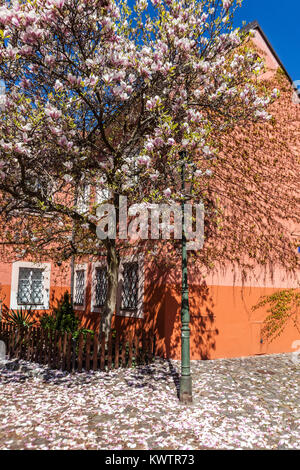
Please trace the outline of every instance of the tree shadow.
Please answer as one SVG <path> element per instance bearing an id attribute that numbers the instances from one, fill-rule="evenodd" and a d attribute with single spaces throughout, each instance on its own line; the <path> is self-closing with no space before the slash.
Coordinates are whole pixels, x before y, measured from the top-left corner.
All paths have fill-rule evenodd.
<path id="1" fill-rule="evenodd" d="M 49 369 L 48 366 L 16 359 L 9 360 L 5 366 L 0 364 L 0 383 L 8 385 L 11 384 L 25 383 L 37 378 L 46 385 L 53 385 L 68 388 L 98 383 L 96 384 L 111 385 L 113 387 L 115 383 L 124 382 L 128 388 L 160 390 L 163 384 L 170 383 L 170 379 L 173 379 L 177 397 L 179 392 L 179 376 L 171 362 L 159 358 L 149 365 L 142 365 L 130 368 L 121 368 L 110 371 L 88 371 L 71 373 L 59 370 Z"/>
<path id="2" fill-rule="evenodd" d="M 156 340 L 156 355 L 170 359 L 178 359 L 181 354 L 181 273 L 178 267 L 171 270 L 152 267 L 152 270 L 145 276 L 152 281 L 145 286 L 145 300 L 147 315 L 145 319 L 145 325 L 152 325 L 148 328 L 155 334 Z M 190 332 L 191 330 L 190 343 L 191 358 L 200 359 L 204 360 L 211 359 L 213 351 L 215 351 L 217 339 L 219 332 L 216 326 L 216 317 L 214 311 L 214 302 L 209 288 L 206 283 L 202 278 L 200 273 L 192 268 L 189 279 Z"/>

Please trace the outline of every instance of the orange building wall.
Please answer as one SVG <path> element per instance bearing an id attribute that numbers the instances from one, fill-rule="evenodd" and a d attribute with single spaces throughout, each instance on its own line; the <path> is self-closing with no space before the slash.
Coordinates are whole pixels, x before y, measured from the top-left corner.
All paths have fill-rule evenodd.
<path id="1" fill-rule="evenodd" d="M 268 354 L 293 351 L 292 345 L 295 340 L 300 340 L 300 333 L 292 324 L 288 324 L 283 334 L 271 343 L 261 343 L 261 330 L 266 313 L 266 308 L 253 312 L 251 307 L 257 303 L 262 295 L 267 295 L 286 287 L 294 287 L 291 279 L 286 279 L 286 285 L 282 283 L 279 273 L 275 278 L 273 287 L 261 287 L 258 280 L 252 282 L 252 286 L 231 285 L 221 285 L 230 278 L 229 273 L 217 276 L 218 284 L 209 284 L 198 277 L 190 280 L 190 288 L 189 292 L 191 321 L 191 359 L 209 359 L 246 356 L 260 354 Z M 180 275 L 179 271 L 163 281 L 158 271 L 156 275 L 146 269 L 144 292 L 144 317 L 140 319 L 114 316 L 112 326 L 125 334 L 129 331 L 138 332 L 145 330 L 155 334 L 157 355 L 168 358 L 179 359 L 181 354 L 180 331 L 180 315 L 181 293 Z M 69 287 L 70 274 L 67 266 L 59 267 L 52 265 L 51 272 L 50 306 L 56 305 L 56 302 Z M 86 310 L 77 312 L 85 327 L 98 330 L 100 323 L 100 313 L 90 313 L 91 283 L 91 263 L 89 263 L 86 291 Z M 0 297 L 4 304 L 10 306 L 10 289 L 11 265 L 7 263 L 0 263 Z M 37 318 L 44 312 L 38 310 Z M 169 281 L 175 277 L 176 283 Z"/>
<path id="2" fill-rule="evenodd" d="M 293 351 L 292 345 L 295 340 L 300 340 L 300 332 L 291 324 L 287 324 L 284 333 L 272 342 L 262 342 L 261 331 L 266 314 L 266 309 L 252 312 L 251 307 L 256 304 L 262 295 L 269 295 L 279 289 L 252 287 L 215 286 L 201 287 L 190 286 L 191 340 L 191 359 L 209 359 L 289 352 Z M 170 285 L 165 287 L 163 306 L 158 316 L 157 329 L 157 335 L 158 339 L 157 348 L 159 355 L 176 359 L 180 359 L 180 289 Z"/>
<path id="3" fill-rule="evenodd" d="M 283 334 L 271 342 L 262 342 L 261 331 L 267 312 L 267 308 L 252 311 L 252 306 L 257 304 L 261 296 L 268 295 L 284 288 L 297 286 L 297 281 L 295 277 L 287 278 L 282 271 L 277 271 L 271 280 L 259 273 L 259 277 L 248 281 L 248 285 L 242 286 L 236 273 L 234 282 L 232 272 L 219 273 L 215 276 L 209 276 L 206 281 L 191 272 L 189 292 L 191 323 L 191 358 L 196 360 L 246 356 L 261 354 L 269 354 L 293 351 L 292 345 L 295 340 L 300 340 L 300 332 L 291 324 L 287 324 Z M 144 317 L 141 319 L 113 316 L 112 328 L 117 328 L 119 332 L 126 332 L 130 331 L 138 333 L 142 330 L 155 334 L 157 355 L 168 358 L 179 359 L 181 355 L 180 328 L 181 286 L 180 267 L 174 272 L 170 272 L 166 279 L 159 271 L 151 271 L 151 264 L 145 268 L 144 305 Z M 86 296 L 87 300 L 87 306 L 85 312 L 77 312 L 82 319 L 82 323 L 85 327 L 98 330 L 100 323 L 100 313 L 90 313 L 91 278 L 89 274 Z M 225 285 L 229 280 L 232 285 Z M 91 266 L 87 272 L 91 273 Z M 218 282 L 214 284 L 209 281 Z"/>

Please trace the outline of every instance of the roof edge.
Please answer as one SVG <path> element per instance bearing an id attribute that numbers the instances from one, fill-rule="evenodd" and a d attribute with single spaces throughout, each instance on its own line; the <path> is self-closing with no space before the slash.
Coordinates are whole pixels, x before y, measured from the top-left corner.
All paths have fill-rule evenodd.
<path id="1" fill-rule="evenodd" d="M 266 43 L 271 52 L 275 58 L 279 65 L 285 73 L 294 90 L 300 97 L 300 91 L 295 88 L 294 82 L 289 74 L 286 69 L 278 55 L 264 32 L 262 28 L 257 20 L 255 20 L 250 23 L 246 25 L 241 30 L 247 33 L 251 30 L 258 30 Z"/>

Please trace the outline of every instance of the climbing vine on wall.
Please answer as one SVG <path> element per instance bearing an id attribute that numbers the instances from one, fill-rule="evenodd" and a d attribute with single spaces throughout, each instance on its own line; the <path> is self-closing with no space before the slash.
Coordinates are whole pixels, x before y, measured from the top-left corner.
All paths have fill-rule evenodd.
<path id="1" fill-rule="evenodd" d="M 300 291 L 295 289 L 286 289 L 284 290 L 278 291 L 271 295 L 261 297 L 260 301 L 256 305 L 252 307 L 252 310 L 256 310 L 265 306 L 268 306 L 268 316 L 266 317 L 262 331 L 263 338 L 271 342 L 272 341 L 281 334 L 286 327 L 291 321 L 300 333 L 299 313 L 300 305 Z"/>

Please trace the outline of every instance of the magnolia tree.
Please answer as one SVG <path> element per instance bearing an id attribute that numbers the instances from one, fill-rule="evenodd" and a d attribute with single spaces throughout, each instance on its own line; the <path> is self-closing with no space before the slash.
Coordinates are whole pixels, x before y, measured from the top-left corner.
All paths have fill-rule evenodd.
<path id="1" fill-rule="evenodd" d="M 230 182 L 228 177 L 228 159 L 218 156 L 220 136 L 236 126 L 242 127 L 249 121 L 270 121 L 267 107 L 278 95 L 277 89 L 268 90 L 259 84 L 258 79 L 264 63 L 249 46 L 247 33 L 232 28 L 233 13 L 241 1 L 222 0 L 153 1 L 140 0 L 130 7 L 126 1 L 74 0 L 3 1 L 0 11 L 0 77 L 5 81 L 6 93 L 1 110 L 0 137 L 0 184 L 2 215 L 7 217 L 1 233 L 3 245 L 13 246 L 23 256 L 36 254 L 67 258 L 73 254 L 99 253 L 105 250 L 108 267 L 108 285 L 107 302 L 102 317 L 102 330 L 107 332 L 115 309 L 118 283 L 119 248 L 127 242 L 114 239 L 99 240 L 96 234 L 98 222 L 97 205 L 103 202 L 104 193 L 114 204 L 118 215 L 120 194 L 136 202 L 180 202 L 183 196 L 178 189 L 178 178 L 183 149 L 190 158 L 187 164 L 186 180 L 193 183 L 193 199 L 200 199 L 217 213 L 218 202 L 209 187 L 215 175 L 227 175 L 219 187 L 229 200 L 237 199 L 237 179 Z M 82 210 L 83 191 L 88 186 L 102 190 L 102 199 L 98 199 L 92 189 L 90 206 Z M 255 181 L 256 167 L 251 173 L 251 166 L 247 170 L 248 190 Z M 255 212 L 265 212 L 265 206 L 256 203 Z M 242 155 L 236 154 L 237 166 L 241 166 Z M 268 189 L 260 187 L 265 201 Z"/>

